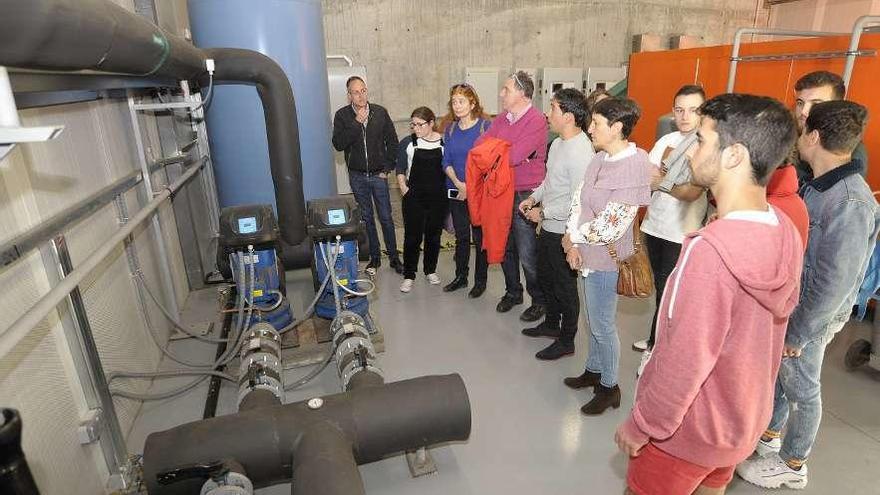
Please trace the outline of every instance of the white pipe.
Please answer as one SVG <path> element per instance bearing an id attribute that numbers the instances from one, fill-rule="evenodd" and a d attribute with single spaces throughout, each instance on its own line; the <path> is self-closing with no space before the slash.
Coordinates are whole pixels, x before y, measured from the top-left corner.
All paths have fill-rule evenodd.
<path id="1" fill-rule="evenodd" d="M 342 54 L 332 54 L 326 56 L 326 60 L 340 59 L 346 62 L 349 67 L 353 67 L 353 61 L 349 56 Z"/>
<path id="2" fill-rule="evenodd" d="M 847 52 L 847 56 L 843 76 L 844 83 L 848 93 L 849 84 L 854 68 L 855 61 L 861 36 L 868 24 L 875 24 L 880 23 L 880 16 L 874 16 L 866 15 L 857 19 L 851 34 L 850 43 Z"/>
<path id="3" fill-rule="evenodd" d="M 0 65 L 0 127 L 21 127 L 8 73 L 6 67 Z"/>
<path id="4" fill-rule="evenodd" d="M 842 36 L 850 33 L 845 33 L 814 31 L 806 31 L 775 29 L 757 28 L 749 28 L 747 27 L 738 29 L 735 34 L 730 63 L 726 92 L 730 93 L 733 92 L 738 62 L 739 60 L 739 53 L 743 35 L 748 34 L 753 34 L 794 37 Z"/>
<path id="5" fill-rule="evenodd" d="M 44 319 L 100 264 L 143 222 L 152 216 L 159 206 L 184 185 L 192 177 L 205 166 L 206 161 L 202 160 L 199 164 L 186 171 L 179 179 L 157 194 L 154 199 L 143 208 L 126 224 L 83 261 L 81 265 L 70 273 L 21 316 L 4 332 L 0 336 L 0 357 L 5 356 Z"/>

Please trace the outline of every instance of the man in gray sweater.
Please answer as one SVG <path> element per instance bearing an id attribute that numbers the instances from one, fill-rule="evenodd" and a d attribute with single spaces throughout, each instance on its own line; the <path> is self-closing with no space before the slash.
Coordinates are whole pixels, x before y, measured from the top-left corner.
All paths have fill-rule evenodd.
<path id="1" fill-rule="evenodd" d="M 579 90 L 569 88 L 556 91 L 552 99 L 549 120 L 550 128 L 560 135 L 551 144 L 548 156 L 546 177 L 539 187 L 526 199 L 519 204 L 519 212 L 529 220 L 541 224 L 537 242 L 538 280 L 546 299 L 546 315 L 544 321 L 536 327 L 523 329 L 522 334 L 532 337 L 549 337 L 554 339 L 553 343 L 535 355 L 540 360 L 554 360 L 574 353 L 574 338 L 577 331 L 579 315 L 579 303 L 577 287 L 577 273 L 569 267 L 561 242 L 565 231 L 570 209 L 571 197 L 578 189 L 584 178 L 585 171 L 595 153 L 589 138 L 584 132 L 590 118 L 584 96 Z"/>

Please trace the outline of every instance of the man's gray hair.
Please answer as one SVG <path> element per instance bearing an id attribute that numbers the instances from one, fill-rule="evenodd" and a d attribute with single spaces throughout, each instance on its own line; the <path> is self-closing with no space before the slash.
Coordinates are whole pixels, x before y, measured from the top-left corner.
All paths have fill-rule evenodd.
<path id="1" fill-rule="evenodd" d="M 535 86 L 532 77 L 526 72 L 521 70 L 513 73 L 510 77 L 514 81 L 515 87 L 523 92 L 525 97 L 531 99 L 533 98 Z"/>

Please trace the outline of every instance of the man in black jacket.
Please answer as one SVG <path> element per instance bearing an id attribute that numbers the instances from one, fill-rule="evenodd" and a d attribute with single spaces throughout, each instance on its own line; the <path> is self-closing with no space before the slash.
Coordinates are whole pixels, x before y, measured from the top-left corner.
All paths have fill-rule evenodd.
<path id="1" fill-rule="evenodd" d="M 363 79 L 353 75 L 347 81 L 348 98 L 351 104 L 341 108 L 335 113 L 332 142 L 337 151 L 343 151 L 348 170 L 350 185 L 365 221 L 369 243 L 370 261 L 366 268 L 368 273 L 374 274 L 380 265 L 380 250 L 378 234 L 374 219 L 373 201 L 381 224 L 390 266 L 399 274 L 403 272 L 397 248 L 387 177 L 394 170 L 398 149 L 398 141 L 392 120 L 384 107 L 367 102 L 367 86 Z"/>

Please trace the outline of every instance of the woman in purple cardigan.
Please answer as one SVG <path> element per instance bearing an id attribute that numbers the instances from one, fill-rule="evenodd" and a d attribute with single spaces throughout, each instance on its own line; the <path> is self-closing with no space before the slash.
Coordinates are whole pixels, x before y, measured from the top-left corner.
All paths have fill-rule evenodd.
<path id="1" fill-rule="evenodd" d="M 587 168 L 580 193 L 574 195 L 566 235 L 562 242 L 571 268 L 582 272 L 580 279 L 585 297 L 585 308 L 590 328 L 590 344 L 584 372 L 580 376 L 565 378 L 564 383 L 574 389 L 594 387 L 594 398 L 580 409 L 585 415 L 598 415 L 610 407 L 618 408 L 620 404 L 620 390 L 618 386 L 619 341 L 615 321 L 616 316 L 618 271 L 617 264 L 611 253 L 612 246 L 619 260 L 627 259 L 634 251 L 633 223 L 640 207 L 650 204 L 650 186 L 653 168 L 646 152 L 627 140 L 640 115 L 639 107 L 630 99 L 607 98 L 593 106 L 589 133 L 597 153 Z"/>

